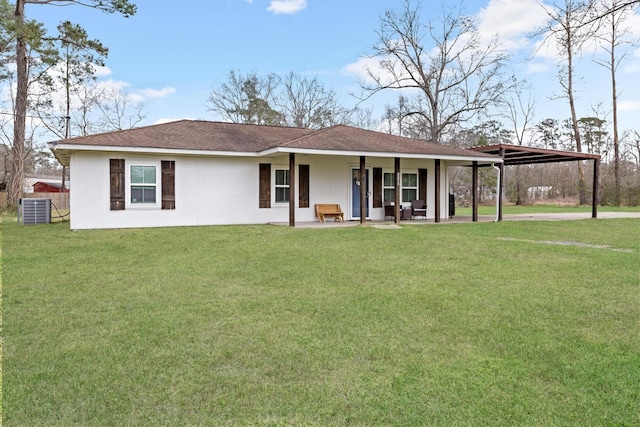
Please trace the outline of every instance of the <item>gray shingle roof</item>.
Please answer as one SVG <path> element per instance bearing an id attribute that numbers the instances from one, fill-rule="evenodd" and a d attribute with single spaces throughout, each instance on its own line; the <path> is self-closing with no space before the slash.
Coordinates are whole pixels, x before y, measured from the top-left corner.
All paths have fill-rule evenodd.
<path id="1" fill-rule="evenodd" d="M 431 143 L 425 141 L 391 135 L 343 125 L 338 125 L 319 130 L 283 127 L 189 120 L 182 120 L 173 122 L 119 131 L 110 132 L 55 141 L 57 156 L 61 161 L 66 157 L 64 152 L 73 148 L 69 146 L 88 148 L 141 148 L 163 150 L 182 150 L 257 154 L 269 149 L 294 150 L 371 153 L 392 153 L 412 155 L 457 156 L 476 158 L 480 160 L 496 159 L 496 157 L 483 153 Z"/>
<path id="2" fill-rule="evenodd" d="M 97 134 L 57 141 L 61 144 L 67 144 L 93 146 L 148 148 L 217 151 L 244 152 L 258 152 L 294 138 L 313 132 L 313 130 L 281 127 L 262 126 L 216 122 L 185 120 L 130 129 Z"/>

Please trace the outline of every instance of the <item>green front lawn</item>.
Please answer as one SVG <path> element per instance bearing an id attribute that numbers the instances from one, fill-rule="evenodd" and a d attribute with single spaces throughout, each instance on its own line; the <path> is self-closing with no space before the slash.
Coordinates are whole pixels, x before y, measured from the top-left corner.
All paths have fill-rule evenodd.
<path id="1" fill-rule="evenodd" d="M 556 213 L 581 213 L 579 212 L 590 213 L 593 207 L 585 205 L 583 206 L 574 205 L 552 204 L 543 204 L 524 205 L 505 204 L 503 207 L 503 214 L 519 214 Z M 630 207 L 622 207 L 598 206 L 598 212 L 640 212 L 640 206 Z M 496 209 L 495 204 L 488 206 L 478 206 L 478 215 L 495 215 Z M 456 206 L 456 215 L 472 215 L 472 207 L 462 207 Z"/>
<path id="2" fill-rule="evenodd" d="M 2 224 L 3 318 L 3 417 L 6 426 L 226 425 L 233 426 L 364 426 L 467 425 L 472 426 L 639 425 L 640 378 L 639 303 L 640 221 L 634 219 L 457 224 L 404 225 L 399 229 L 364 227 L 294 229 L 282 226 L 244 226 L 82 231 L 70 232 L 68 223 L 25 227 L 6 217 Z"/>

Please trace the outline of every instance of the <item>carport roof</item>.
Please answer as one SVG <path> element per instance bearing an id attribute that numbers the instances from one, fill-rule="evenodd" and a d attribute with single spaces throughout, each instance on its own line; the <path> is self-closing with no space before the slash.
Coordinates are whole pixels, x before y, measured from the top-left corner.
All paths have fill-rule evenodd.
<path id="1" fill-rule="evenodd" d="M 593 154 L 565 151 L 506 144 L 498 144 L 494 145 L 471 147 L 470 150 L 503 157 L 504 166 L 526 164 L 588 160 L 599 160 L 601 156 Z"/>

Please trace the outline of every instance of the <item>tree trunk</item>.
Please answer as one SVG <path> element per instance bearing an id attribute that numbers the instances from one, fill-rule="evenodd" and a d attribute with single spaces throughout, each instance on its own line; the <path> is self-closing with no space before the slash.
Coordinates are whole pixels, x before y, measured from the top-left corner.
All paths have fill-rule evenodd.
<path id="1" fill-rule="evenodd" d="M 16 44 L 17 82 L 17 86 L 14 111 L 14 139 L 12 147 L 12 160 L 11 177 L 7 197 L 7 206 L 13 206 L 22 195 L 23 191 L 24 175 L 25 143 L 26 121 L 28 86 L 28 67 L 27 48 L 21 26 L 24 22 L 24 0 L 16 0 L 15 16 L 18 27 L 18 31 Z"/>
<path id="2" fill-rule="evenodd" d="M 619 143 L 617 111 L 617 100 L 616 81 L 615 68 L 616 70 L 615 61 L 615 18 L 611 18 L 614 23 L 614 31 L 612 32 L 612 36 L 610 66 L 612 85 L 613 134 L 614 154 L 614 202 L 615 206 L 620 206 L 621 201 L 620 198 L 620 166 Z"/>
<path id="3" fill-rule="evenodd" d="M 521 188 L 520 169 L 520 165 L 515 166 L 516 176 L 516 199 L 515 203 L 518 207 L 519 206 L 523 204 L 523 202 L 521 198 Z"/>
<path id="4" fill-rule="evenodd" d="M 573 90 L 573 49 L 571 35 L 569 34 L 567 45 L 568 60 L 567 79 L 567 93 L 570 106 L 572 127 L 576 144 L 576 149 L 578 152 L 582 152 L 582 147 L 575 105 Z M 587 203 L 586 194 L 586 189 L 584 167 L 582 161 L 578 162 L 579 181 L 578 185 L 579 193 L 579 204 L 583 205 Z"/>

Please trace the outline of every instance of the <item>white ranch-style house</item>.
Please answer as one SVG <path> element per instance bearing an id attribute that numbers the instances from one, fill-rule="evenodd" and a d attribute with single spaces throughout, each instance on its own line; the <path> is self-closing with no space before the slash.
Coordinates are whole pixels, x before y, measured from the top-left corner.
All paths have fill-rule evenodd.
<path id="1" fill-rule="evenodd" d="M 394 219 L 399 220 L 402 207 L 410 207 L 413 200 L 422 200 L 426 205 L 426 218 L 437 221 L 449 216 L 448 191 L 449 186 L 448 165 L 482 166 L 498 165 L 503 161 L 499 156 L 341 125 L 319 130 L 188 120 L 55 141 L 48 145 L 60 163 L 70 167 L 71 229 L 151 227 L 242 224 L 290 223 L 318 221 L 314 205 L 319 204 L 339 204 L 346 220 L 385 220 L 385 205 L 393 204 Z"/>

